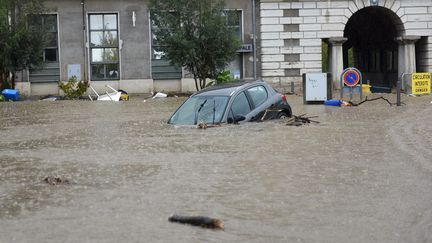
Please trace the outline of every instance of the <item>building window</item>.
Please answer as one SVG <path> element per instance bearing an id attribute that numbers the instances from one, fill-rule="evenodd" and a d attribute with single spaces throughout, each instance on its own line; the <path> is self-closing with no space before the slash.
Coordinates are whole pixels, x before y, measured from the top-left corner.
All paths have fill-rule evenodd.
<path id="1" fill-rule="evenodd" d="M 227 26 L 233 29 L 239 39 L 242 40 L 242 11 L 240 10 L 225 10 Z"/>
<path id="2" fill-rule="evenodd" d="M 151 42 L 152 48 L 152 78 L 155 80 L 182 79 L 182 71 L 181 67 L 176 66 L 170 63 L 168 59 L 165 57 L 165 53 L 162 50 L 163 45 L 159 41 L 157 36 L 154 31 L 159 27 L 151 20 L 151 26 L 152 38 Z"/>
<path id="3" fill-rule="evenodd" d="M 229 27 L 234 30 L 234 31 L 239 39 L 240 40 L 242 40 L 243 31 L 242 20 L 242 11 L 240 10 L 225 10 L 226 22 L 228 26 Z M 243 55 L 242 53 L 238 53 L 234 60 L 229 64 L 227 68 L 230 72 L 232 77 L 236 79 L 240 79 L 243 78 Z"/>
<path id="4" fill-rule="evenodd" d="M 89 14 L 89 33 L 91 80 L 106 80 L 119 79 L 119 48 L 118 19 L 118 15 L 110 13 L 108 14 Z"/>
<path id="5" fill-rule="evenodd" d="M 29 16 L 29 27 L 38 30 L 42 30 L 45 35 L 45 40 L 42 53 L 40 57 L 44 64 L 41 68 L 30 68 L 29 72 L 29 76 L 30 82 L 58 82 L 60 79 L 59 54 L 58 35 L 57 14 L 41 14 L 39 15 L 35 15 Z"/>
<path id="6" fill-rule="evenodd" d="M 29 23 L 31 26 L 35 26 L 42 29 L 46 32 L 46 38 L 44 47 L 42 55 L 43 62 L 58 62 L 59 57 L 58 52 L 58 41 L 57 18 L 57 14 L 42 14 L 40 15 L 36 15 L 32 16 Z"/>

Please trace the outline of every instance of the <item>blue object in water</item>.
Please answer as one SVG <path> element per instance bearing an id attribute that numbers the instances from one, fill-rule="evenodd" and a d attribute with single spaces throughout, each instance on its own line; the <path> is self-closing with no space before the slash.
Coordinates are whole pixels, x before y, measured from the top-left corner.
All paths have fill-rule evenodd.
<path id="1" fill-rule="evenodd" d="M 19 94 L 18 90 L 12 89 L 5 89 L 2 91 L 2 95 L 8 100 L 17 101 L 19 100 Z"/>
<path id="2" fill-rule="evenodd" d="M 341 100 L 326 100 L 328 101 L 324 101 L 324 105 L 331 106 L 341 106 L 341 102 L 342 104 Z"/>

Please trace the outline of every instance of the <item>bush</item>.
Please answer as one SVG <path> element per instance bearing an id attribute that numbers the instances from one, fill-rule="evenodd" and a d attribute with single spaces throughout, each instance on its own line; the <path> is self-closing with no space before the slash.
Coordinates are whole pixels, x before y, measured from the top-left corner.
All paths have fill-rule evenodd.
<path id="1" fill-rule="evenodd" d="M 234 79 L 229 70 L 226 70 L 221 72 L 216 76 L 215 80 L 212 80 L 206 87 L 213 85 L 217 85 L 224 84 L 231 82 L 237 81 L 237 79 Z"/>
<path id="2" fill-rule="evenodd" d="M 65 94 L 66 98 L 71 99 L 76 99 L 82 96 L 87 90 L 87 82 L 83 81 L 78 82 L 76 76 L 72 76 L 67 82 L 59 82 L 58 86 Z"/>

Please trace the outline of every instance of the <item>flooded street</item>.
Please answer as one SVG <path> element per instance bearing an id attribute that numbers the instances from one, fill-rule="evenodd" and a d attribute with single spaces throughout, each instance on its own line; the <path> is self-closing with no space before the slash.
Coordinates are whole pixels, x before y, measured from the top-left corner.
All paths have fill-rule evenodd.
<path id="1" fill-rule="evenodd" d="M 0 103 L 0 242 L 432 242 L 432 110 L 431 97 L 403 97 L 404 107 L 390 106 L 384 101 L 367 102 L 358 107 L 328 107 L 321 105 L 303 105 L 300 96 L 287 96 L 296 115 L 306 113 L 322 123 L 298 127 L 285 126 L 283 121 L 229 125 L 204 130 L 171 126 L 166 124 L 168 117 L 185 98 L 174 98 L 143 101 L 144 97 L 134 97 L 128 102 L 105 102 L 73 101 Z M 168 217 L 174 213 L 181 215 L 200 215 L 220 218 L 225 223 L 225 231 L 218 231 L 167 222 Z M 56 176 L 70 180 L 70 184 L 51 186 L 42 181 L 48 176 Z"/>

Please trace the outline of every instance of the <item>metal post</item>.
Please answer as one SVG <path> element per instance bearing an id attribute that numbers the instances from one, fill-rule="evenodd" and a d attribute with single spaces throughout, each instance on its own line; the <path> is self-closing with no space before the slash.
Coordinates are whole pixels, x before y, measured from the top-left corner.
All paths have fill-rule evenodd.
<path id="1" fill-rule="evenodd" d="M 295 88 L 294 82 L 291 82 L 291 93 L 294 94 Z"/>
<path id="2" fill-rule="evenodd" d="M 83 75 L 83 79 L 85 83 L 87 80 L 87 71 L 86 73 L 87 65 L 87 57 L 86 52 L 87 54 L 86 39 L 86 24 L 85 5 L 85 0 L 81 0 L 82 10 L 82 19 L 83 37 L 83 56 L 84 60 Z"/>
<path id="3" fill-rule="evenodd" d="M 401 81 L 402 80 L 398 79 L 397 84 L 397 106 L 401 106 L 401 93 L 400 91 L 401 87 Z"/>
<path id="4" fill-rule="evenodd" d="M 251 0 L 252 4 L 252 15 L 253 39 L 253 77 L 255 81 L 257 78 L 257 67 L 256 58 L 257 54 L 256 49 L 256 2 L 255 0 Z"/>
<path id="5" fill-rule="evenodd" d="M 404 78 L 406 75 L 410 75 L 410 73 L 402 73 L 400 77 L 397 82 L 397 106 L 401 106 L 401 94 L 400 89 L 401 91 L 402 86 L 405 86 L 404 82 Z M 405 92 L 406 94 L 406 89 Z"/>

